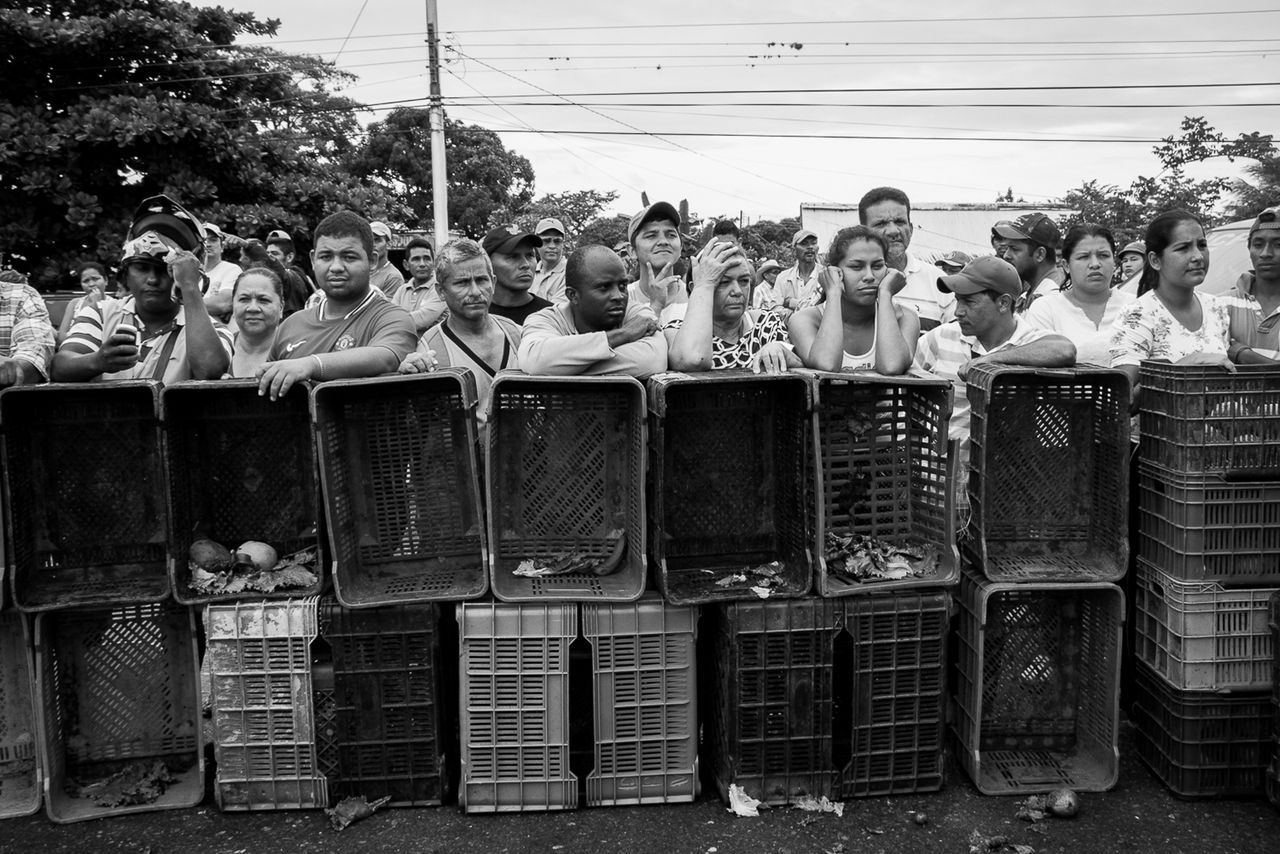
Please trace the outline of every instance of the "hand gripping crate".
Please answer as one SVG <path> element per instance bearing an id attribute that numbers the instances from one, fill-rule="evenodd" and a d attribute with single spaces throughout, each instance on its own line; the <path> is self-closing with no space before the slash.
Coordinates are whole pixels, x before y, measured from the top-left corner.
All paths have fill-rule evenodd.
<path id="1" fill-rule="evenodd" d="M 645 589 L 644 498 L 644 389 L 631 377 L 533 377 L 514 372 L 500 372 L 491 387 L 485 467 L 492 590 L 503 601 L 566 600 L 635 601 Z M 524 577 L 513 574 L 524 560 L 553 559 L 573 553 L 602 561 L 603 574 L 579 572 L 543 577 Z"/>
<path id="2" fill-rule="evenodd" d="M 812 541 L 805 509 L 810 469 L 806 461 L 810 424 L 810 386 L 807 377 L 792 373 L 768 376 L 736 371 L 719 371 L 700 374 L 662 373 L 649 379 L 652 492 L 650 520 L 652 555 L 658 585 L 665 599 L 672 604 L 693 604 L 736 599 L 755 599 L 756 567 L 777 562 L 777 575 L 770 597 L 800 597 L 809 591 L 812 581 Z"/>
<path id="3" fill-rule="evenodd" d="M 1151 564 L 1184 581 L 1202 580 L 1237 586 L 1280 586 L 1280 480 L 1265 482 L 1229 481 L 1215 475 L 1187 475 L 1167 470 L 1143 460 L 1139 469 L 1140 555 Z"/>
<path id="4" fill-rule="evenodd" d="M 1124 611 L 1123 594 L 1115 585 L 1097 582 L 1026 582 L 1014 584 L 989 582 L 967 566 L 962 572 L 957 640 L 959 647 L 953 727 L 957 736 L 959 760 L 982 794 L 1025 794 L 1066 787 L 1082 791 L 1106 791 L 1117 782 L 1120 645 Z"/>
<path id="5" fill-rule="evenodd" d="M 341 604 L 351 607 L 476 598 L 489 589 L 475 422 L 476 391 L 474 378 L 464 369 L 447 368 L 425 375 L 325 382 L 312 389 L 312 405 L 334 567 L 334 590 Z"/>
<path id="6" fill-rule="evenodd" d="M 968 398 L 972 407 L 969 493 L 971 508 L 966 547 L 974 553 L 976 566 L 992 581 L 1113 581 L 1121 579 L 1128 565 L 1128 475 L 1130 443 L 1128 378 L 1118 370 L 1086 367 L 1058 370 L 978 365 L 968 374 Z"/>
<path id="7" fill-rule="evenodd" d="M 941 790 L 944 778 L 947 643 L 952 607 L 952 597 L 945 592 L 906 590 L 891 595 L 860 597 L 846 601 L 844 622 L 848 637 L 837 637 L 834 686 L 836 766 L 841 768 L 841 796 L 846 798 L 880 796 Z M 842 755 L 844 737 L 848 739 L 848 763 Z"/>
<path id="8" fill-rule="evenodd" d="M 323 556 L 313 566 L 318 581 L 312 586 L 283 588 L 270 593 L 252 592 L 213 594 L 199 592 L 190 587 L 189 548 L 194 539 L 207 538 L 231 548 L 250 540 L 268 543 L 282 556 L 308 548 L 319 548 L 320 499 L 306 388 L 300 384 L 276 402 L 259 395 L 255 379 L 218 382 L 184 382 L 164 387 L 161 400 L 170 513 L 169 572 L 176 600 L 187 605 L 239 598 L 285 598 L 319 594 L 324 582 Z"/>
<path id="9" fill-rule="evenodd" d="M 955 461 L 948 456 L 948 428 L 951 411 L 950 383 L 936 378 L 814 373 L 812 436 L 815 470 L 814 545 L 817 593 L 826 597 L 925 586 L 945 586 L 958 582 L 960 558 L 956 549 L 951 468 Z M 827 532 L 844 535 L 859 534 L 891 540 L 905 538 L 934 547 L 939 557 L 936 572 L 925 577 L 859 582 L 830 570 L 825 557 Z"/>
<path id="10" fill-rule="evenodd" d="M 1214 582 L 1182 582 L 1139 558 L 1135 582 L 1135 650 L 1137 659 L 1147 664 L 1173 687 L 1182 690 L 1267 690 L 1273 682 L 1273 644 L 1268 622 L 1268 603 L 1276 588 L 1225 588 Z"/>
<path id="11" fill-rule="evenodd" d="M 18 611 L 0 612 L 0 819 L 30 815 L 39 809 L 41 801 L 41 777 L 37 746 L 36 692 L 30 659 L 27 617 Z"/>
<path id="12" fill-rule="evenodd" d="M 328 596 L 320 604 L 320 631 L 332 654 L 330 683 L 322 687 L 316 676 L 318 758 L 329 779 L 329 792 L 333 800 L 362 795 L 371 800 L 390 796 L 392 806 L 440 805 L 447 789 L 439 637 L 439 609 L 431 603 L 356 610 L 344 608 Z"/>
<path id="13" fill-rule="evenodd" d="M 593 715 L 594 766 L 587 778 L 587 806 L 692 802 L 698 794 L 696 640 L 698 608 L 666 605 L 656 593 L 649 592 L 635 604 L 583 604 L 582 609 L 582 633 L 591 646 L 594 704 Z"/>
<path id="14" fill-rule="evenodd" d="M 569 697 L 569 646 L 578 634 L 578 607 L 573 604 L 544 604 L 462 603 L 457 606 L 460 646 L 460 734 L 462 771 L 458 802 L 468 814 L 572 809 L 578 806 L 578 782 L 570 770 Z"/>
<path id="15" fill-rule="evenodd" d="M 1134 707 L 1131 712 L 1138 756 L 1176 796 L 1187 798 L 1216 797 L 1255 797 L 1262 793 L 1273 746 L 1271 702 L 1266 692 L 1221 693 L 1177 690 L 1140 662 L 1135 671 L 1136 686 Z"/>
<path id="16" fill-rule="evenodd" d="M 1271 479 L 1280 479 L 1280 418 L 1280 367 L 1241 365 L 1229 374 L 1218 367 L 1183 366 L 1147 361 L 1141 364 L 1139 375 L 1139 420 L 1141 435 L 1140 458 L 1172 471 L 1194 474 L 1260 475 L 1268 472 Z"/>
<path id="17" fill-rule="evenodd" d="M 170 587 L 165 568 L 167 515 L 158 417 L 158 383 L 120 382 L 11 387 L 0 394 L 0 425 L 4 433 L 3 467 L 8 513 L 10 583 L 16 607 L 29 613 L 63 607 L 158 602 L 169 596 Z"/>
<path id="18" fill-rule="evenodd" d="M 843 609 L 835 600 L 810 597 L 794 600 L 722 604 L 714 637 L 713 707 L 705 728 L 719 797 L 727 802 L 730 785 L 737 784 L 753 797 L 774 805 L 791 803 L 803 796 L 839 797 L 840 773 L 833 752 L 833 662 L 836 636 L 842 631 Z"/>
<path id="19" fill-rule="evenodd" d="M 51 820 L 61 823 L 157 810 L 193 807 L 204 797 L 204 756 L 202 747 L 195 626 L 191 610 L 170 605 L 148 604 L 102 609 L 78 609 L 41 613 L 35 621 L 35 655 L 39 709 L 39 734 L 46 812 Z"/>
<path id="20" fill-rule="evenodd" d="M 327 807 L 329 802 L 328 781 L 318 764 L 311 647 L 318 634 L 316 597 L 302 599 L 230 603 L 209 606 L 206 611 L 206 663 L 210 671 L 216 764 L 215 798 L 220 809 L 228 811 Z"/>

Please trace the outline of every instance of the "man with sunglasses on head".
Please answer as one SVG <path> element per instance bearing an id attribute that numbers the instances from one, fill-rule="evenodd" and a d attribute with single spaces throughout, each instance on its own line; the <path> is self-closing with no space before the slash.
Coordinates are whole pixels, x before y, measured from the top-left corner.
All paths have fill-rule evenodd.
<path id="1" fill-rule="evenodd" d="M 1246 240 L 1253 271 L 1244 273 L 1226 295 L 1230 320 L 1230 337 L 1229 358 L 1237 364 L 1274 364 L 1280 360 L 1280 253 L 1280 206 L 1274 206 L 1261 212 L 1251 227 Z"/>

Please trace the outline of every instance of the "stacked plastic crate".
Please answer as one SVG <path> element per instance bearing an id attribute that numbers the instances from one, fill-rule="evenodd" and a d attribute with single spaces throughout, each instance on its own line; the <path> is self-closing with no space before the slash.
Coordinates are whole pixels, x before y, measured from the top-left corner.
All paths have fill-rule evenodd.
<path id="1" fill-rule="evenodd" d="M 1280 369 L 1240 365 L 1236 372 L 1149 362 L 1141 365 L 1139 506 L 1140 520 L 1135 602 L 1137 689 L 1132 716 L 1137 730 L 1139 755 L 1174 793 L 1185 797 L 1248 796 L 1262 792 L 1273 751 L 1273 635 L 1268 623 L 1268 602 L 1280 586 Z"/>
<path id="2" fill-rule="evenodd" d="M 1126 531 L 1129 430 L 1129 383 L 1121 372 L 1101 369 L 1042 370 L 981 365 L 970 369 L 968 395 L 972 407 L 969 493 L 971 514 L 964 537 L 953 723 L 960 762 L 984 794 L 1023 794 L 1067 787 L 1082 791 L 1104 791 L 1115 784 L 1118 773 L 1117 741 L 1123 593 L 1115 583 L 1125 572 L 1128 556 Z"/>
<path id="3" fill-rule="evenodd" d="M 33 784 L 42 778 L 45 809 L 52 821 L 67 822 L 142 811 L 195 806 L 204 794 L 194 621 L 189 611 L 166 603 L 171 589 L 165 567 L 165 500 L 157 383 L 123 382 L 106 385 L 49 385 L 6 389 L 0 397 L 9 556 L 7 579 L 17 609 L 34 614 L 34 691 L 26 667 L 25 627 L 18 615 L 4 615 L 0 644 L 0 716 L 0 813 L 29 812 L 40 804 Z M 35 724 L 23 714 L 31 697 L 35 700 Z"/>
<path id="4" fill-rule="evenodd" d="M 458 799 L 467 812 L 539 811 L 594 806 L 692 801 L 697 792 L 696 609 L 664 602 L 646 589 L 644 438 L 644 389 L 627 377 L 536 377 L 503 373 L 494 380 L 488 414 L 485 476 L 488 505 L 490 585 L 498 601 L 459 604 L 461 780 Z M 546 572 L 547 567 L 567 558 L 591 563 L 593 570 Z"/>

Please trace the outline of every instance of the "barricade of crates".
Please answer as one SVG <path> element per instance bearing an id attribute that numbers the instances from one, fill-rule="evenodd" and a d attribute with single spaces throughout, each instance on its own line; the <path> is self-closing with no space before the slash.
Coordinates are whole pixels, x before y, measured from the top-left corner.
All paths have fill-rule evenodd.
<path id="1" fill-rule="evenodd" d="M 1275 641 L 1268 610 L 1280 582 L 1280 369 L 1242 365 L 1232 374 L 1215 368 L 1144 362 L 1140 369 L 1139 557 L 1135 581 L 1134 625 L 1137 686 L 1132 712 L 1139 756 L 1173 793 L 1183 797 L 1253 796 L 1265 790 L 1274 756 Z"/>
<path id="2" fill-rule="evenodd" d="M 1123 578 L 1128 560 L 1127 514 L 1130 385 L 1122 372 L 1086 366 L 1060 370 L 974 365 L 967 376 L 971 418 L 968 490 L 970 517 L 963 538 L 965 564 L 960 586 L 953 716 L 958 760 L 984 794 L 1023 794 L 1065 787 L 1081 791 L 1106 791 L 1118 779 L 1119 684 L 1125 608 L 1123 591 L 1114 583 Z"/>

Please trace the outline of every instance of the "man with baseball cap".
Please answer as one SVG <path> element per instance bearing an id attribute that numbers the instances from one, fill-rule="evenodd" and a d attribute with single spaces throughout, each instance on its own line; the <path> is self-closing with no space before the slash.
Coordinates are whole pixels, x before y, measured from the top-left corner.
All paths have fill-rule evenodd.
<path id="1" fill-rule="evenodd" d="M 992 256 L 983 256 L 969 263 L 958 274 L 936 277 L 936 288 L 955 295 L 955 322 L 942 324 L 926 332 L 919 340 L 914 366 L 952 381 L 953 406 L 948 437 L 961 443 L 956 489 L 957 507 L 967 506 L 967 483 L 970 413 L 965 377 L 972 364 L 980 363 L 1052 367 L 1072 366 L 1077 353 L 1071 341 L 1063 336 L 1032 327 L 1015 313 L 1015 304 L 1023 289 L 1022 280 L 1013 265 Z"/>
<path id="2" fill-rule="evenodd" d="M 907 283 L 894 296 L 894 302 L 911 308 L 917 315 L 922 333 L 950 319 L 954 300 L 952 294 L 940 292 L 936 286 L 937 268 L 914 256 L 909 250 L 914 231 L 909 197 L 901 190 L 895 187 L 883 186 L 871 189 L 860 199 L 858 209 L 860 223 L 879 235 L 885 242 L 887 249 L 886 265 L 904 274 Z"/>
<path id="3" fill-rule="evenodd" d="M 296 263 L 297 254 L 296 245 L 289 233 L 282 229 L 276 229 L 269 232 L 265 241 L 267 251 L 270 256 L 288 270 L 297 274 L 307 286 L 309 292 L 315 290 L 308 272 Z"/>
<path id="4" fill-rule="evenodd" d="M 821 290 L 818 277 L 823 267 L 818 262 L 818 236 L 812 231 L 802 228 L 793 233 L 791 243 L 796 263 L 778 274 L 774 282 L 772 295 L 774 303 L 768 308 L 785 316 L 798 309 L 816 303 L 820 298 Z"/>
<path id="5" fill-rule="evenodd" d="M 567 234 L 561 221 L 555 218 L 544 218 L 537 223 L 534 232 L 542 241 L 539 254 L 540 259 L 533 286 L 531 290 L 534 295 L 554 303 L 561 301 L 564 297 L 566 260 L 564 250 L 565 239 Z"/>
<path id="6" fill-rule="evenodd" d="M 1136 240 L 1125 245 L 1118 255 L 1118 260 L 1120 264 L 1121 280 L 1120 287 L 1135 294 L 1145 265 L 1146 250 L 1144 241 Z"/>
<path id="7" fill-rule="evenodd" d="M 948 275 L 953 275 L 957 273 L 973 260 L 972 256 L 964 252 L 957 250 L 952 250 L 945 253 L 935 262 L 935 266 L 942 270 Z"/>
<path id="8" fill-rule="evenodd" d="M 531 292 L 537 266 L 537 251 L 542 245 L 542 240 L 538 235 L 525 231 L 514 224 L 493 229 L 483 238 L 482 247 L 490 257 L 495 279 L 495 284 L 490 311 L 494 315 L 506 318 L 521 326 L 529 316 L 553 304 Z"/>
<path id="9" fill-rule="evenodd" d="M 774 259 L 766 259 L 760 266 L 757 272 L 757 282 L 753 290 L 751 298 L 751 307 L 763 311 L 775 310 L 779 304 L 776 294 L 776 281 L 782 269 L 780 264 Z"/>
<path id="10" fill-rule="evenodd" d="M 684 277 L 676 272 L 683 251 L 682 221 L 678 210 L 668 202 L 654 203 L 632 216 L 628 228 L 628 241 L 634 251 L 639 277 L 629 287 L 629 301 L 634 304 L 648 306 L 662 325 L 674 315 L 674 306 L 688 303 L 688 292 Z"/>
<path id="11" fill-rule="evenodd" d="M 370 273 L 370 284 L 388 298 L 393 298 L 405 282 L 404 276 L 389 259 L 389 251 L 392 234 L 388 225 L 378 220 L 368 223 L 373 235 L 374 266 Z"/>
<path id="12" fill-rule="evenodd" d="M 240 266 L 230 261 L 222 260 L 227 237 L 218 225 L 206 222 L 204 226 L 204 272 L 208 279 L 208 284 L 204 296 L 205 303 L 211 315 L 225 319 L 231 314 L 231 296 L 234 283 L 242 271 Z"/>
<path id="13" fill-rule="evenodd" d="M 1273 364 L 1280 359 L 1280 252 L 1280 206 L 1274 206 L 1261 212 L 1250 228 L 1247 238 L 1247 246 L 1253 271 L 1244 273 L 1225 295 L 1230 318 L 1230 345 L 1228 354 L 1232 361 L 1241 364 Z"/>
<path id="14" fill-rule="evenodd" d="M 1062 278 L 1057 262 L 1057 249 L 1061 242 L 1061 234 L 1055 222 L 1043 212 L 1027 213 L 1011 222 L 1002 220 L 993 227 L 993 241 L 998 237 L 997 256 L 1014 266 L 1024 284 L 1023 292 L 1017 301 L 1016 310 L 1019 314 L 1026 310 L 1034 300 L 1045 294 L 1060 291 Z"/>
<path id="15" fill-rule="evenodd" d="M 519 345 L 520 369 L 532 374 L 573 375 L 623 374 L 642 379 L 667 368 L 667 342 L 660 330 L 656 316 L 647 306 L 630 303 L 627 269 L 617 254 L 605 246 L 591 245 L 574 250 L 566 265 L 566 300 L 533 315 L 525 323 Z"/>
<path id="16" fill-rule="evenodd" d="M 80 308 L 53 361 L 53 379 L 62 382 L 145 379 L 168 383 L 192 379 L 218 379 L 229 369 L 233 346 L 231 331 L 211 318 L 200 290 L 206 281 L 198 255 L 207 247 L 205 228 L 177 203 L 162 195 L 145 200 L 136 212 L 126 240 L 119 273 L 127 295 L 122 299 L 108 297 Z"/>

